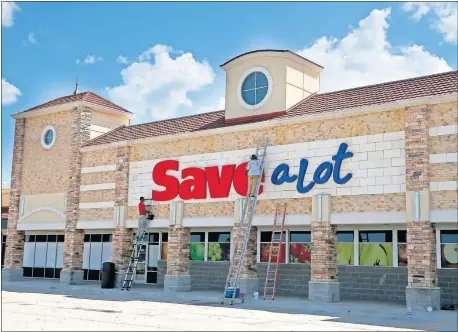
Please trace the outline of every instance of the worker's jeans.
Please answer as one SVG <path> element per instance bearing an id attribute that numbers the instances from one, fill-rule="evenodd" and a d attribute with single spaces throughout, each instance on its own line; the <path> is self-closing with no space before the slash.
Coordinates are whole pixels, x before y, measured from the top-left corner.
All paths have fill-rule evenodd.
<path id="1" fill-rule="evenodd" d="M 248 176 L 248 184 L 247 195 L 249 196 L 253 196 L 255 195 L 257 182 L 258 176 Z"/>
<path id="2" fill-rule="evenodd" d="M 147 223 L 147 219 L 145 215 L 140 215 L 139 218 L 138 231 L 146 229 Z"/>

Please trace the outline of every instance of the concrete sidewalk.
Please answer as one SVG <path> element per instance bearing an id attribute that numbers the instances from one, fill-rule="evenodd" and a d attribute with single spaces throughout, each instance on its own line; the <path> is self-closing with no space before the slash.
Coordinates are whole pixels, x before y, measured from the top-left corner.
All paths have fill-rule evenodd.
<path id="1" fill-rule="evenodd" d="M 164 292 L 162 288 L 146 285 L 135 285 L 131 291 L 122 291 L 118 289 L 101 289 L 99 283 L 89 283 L 77 286 L 60 286 L 57 280 L 34 280 L 2 284 L 2 309 L 4 330 L 25 330 L 29 329 L 58 330 L 134 330 L 154 329 L 163 330 L 326 330 L 395 330 L 399 329 L 457 331 L 458 311 L 438 311 L 430 313 L 407 313 L 405 305 L 392 303 L 357 301 L 347 301 L 331 304 L 314 303 L 303 298 L 279 297 L 274 301 L 255 300 L 250 298 L 243 304 L 237 304 L 231 307 L 220 305 L 222 291 L 195 291 L 188 293 L 174 293 Z M 74 320 L 75 326 L 67 324 Z"/>

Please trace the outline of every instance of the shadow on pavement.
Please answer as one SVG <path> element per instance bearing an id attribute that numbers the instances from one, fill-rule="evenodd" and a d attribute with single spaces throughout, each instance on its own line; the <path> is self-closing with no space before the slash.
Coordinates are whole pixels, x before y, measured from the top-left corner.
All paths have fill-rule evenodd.
<path id="1" fill-rule="evenodd" d="M 339 303 L 321 303 L 309 302 L 306 298 L 278 296 L 275 301 L 269 300 L 255 300 L 250 298 L 243 304 L 236 304 L 232 306 L 221 304 L 222 291 L 195 291 L 184 293 L 165 292 L 162 287 L 142 284 L 134 285 L 131 291 L 122 291 L 118 288 L 112 289 L 102 289 L 99 282 L 88 282 L 83 285 L 74 285 L 68 286 L 60 285 L 58 280 L 33 279 L 19 282 L 2 282 L 2 291 L 21 293 L 54 294 L 79 299 L 126 302 L 131 301 L 140 301 L 162 303 L 170 303 L 182 305 L 217 307 L 230 307 L 236 310 L 255 310 L 276 313 L 283 313 L 301 315 L 311 315 L 324 316 L 323 320 L 331 322 L 372 325 L 393 328 L 402 328 L 419 330 L 458 331 L 458 311 L 437 311 L 430 313 L 410 313 L 406 312 L 405 304 L 399 303 L 364 301 L 352 301 L 344 300 Z M 121 313 L 115 310 L 91 309 L 76 307 L 75 310 L 99 311 L 106 313 Z"/>

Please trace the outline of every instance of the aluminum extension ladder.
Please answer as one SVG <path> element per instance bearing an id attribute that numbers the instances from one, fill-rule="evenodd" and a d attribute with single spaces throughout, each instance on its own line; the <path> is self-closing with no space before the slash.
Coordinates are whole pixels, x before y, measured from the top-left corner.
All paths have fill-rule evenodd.
<path id="1" fill-rule="evenodd" d="M 132 250 L 128 267 L 123 281 L 122 280 L 121 290 L 125 289 L 129 291 L 131 288 L 135 278 L 136 274 L 137 265 L 141 257 L 145 258 L 146 254 L 146 248 L 142 248 L 145 243 L 145 238 L 147 234 L 146 231 L 146 222 L 143 226 L 139 220 L 139 226 L 136 234 L 133 241 Z"/>
<path id="2" fill-rule="evenodd" d="M 264 301 L 269 295 L 273 301 L 275 296 L 281 254 L 281 249 L 282 245 L 287 204 L 285 202 L 284 204 L 282 216 L 281 229 L 279 232 L 277 229 L 277 220 L 279 207 L 277 203 L 275 213 L 272 234 L 270 247 L 269 258 L 267 268 L 265 284 L 264 293 Z M 277 249 L 277 257 L 275 262 L 272 262 L 272 254 L 274 249 Z M 277 240 L 276 235 L 279 235 Z M 274 269 L 273 264 L 276 264 Z"/>
<path id="3" fill-rule="evenodd" d="M 262 176 L 267 148 L 270 140 L 266 139 L 260 148 L 259 143 L 256 149 L 256 156 L 261 160 L 260 173 L 257 179 L 255 193 L 254 197 L 249 197 L 249 193 L 247 191 L 247 196 L 242 202 L 243 206 L 238 233 L 236 236 L 234 243 L 234 248 L 229 270 L 225 286 L 223 297 L 221 304 L 224 304 L 226 300 L 230 300 L 230 305 L 233 305 L 235 299 L 239 299 L 243 302 L 244 300 L 240 293 L 238 286 L 238 280 L 241 272 L 249 238 L 250 236 L 251 228 L 257 202 L 258 194 Z"/>

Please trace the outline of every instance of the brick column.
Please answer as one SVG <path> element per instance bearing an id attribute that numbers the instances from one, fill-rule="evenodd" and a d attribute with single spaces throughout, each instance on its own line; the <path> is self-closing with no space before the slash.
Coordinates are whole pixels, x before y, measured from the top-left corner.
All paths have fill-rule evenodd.
<path id="1" fill-rule="evenodd" d="M 19 215 L 21 188 L 22 168 L 24 144 L 25 126 L 25 118 L 21 118 L 16 120 L 11 177 L 10 203 L 9 207 L 7 233 L 5 256 L 5 267 L 2 272 L 2 278 L 6 281 L 12 281 L 21 280 L 23 276 L 22 269 L 24 245 L 24 232 L 17 231 L 17 226 Z"/>
<path id="2" fill-rule="evenodd" d="M 330 224 L 331 207 L 330 209 L 331 195 L 317 195 L 312 198 L 312 212 L 311 235 L 313 245 L 311 259 L 311 279 L 309 282 L 309 300 L 315 301 L 336 302 L 340 302 L 340 284 L 337 279 L 337 243 L 336 226 Z"/>
<path id="3" fill-rule="evenodd" d="M 250 235 L 243 263 L 241 274 L 238 281 L 238 286 L 243 294 L 252 294 L 255 292 L 259 292 L 259 281 L 257 273 L 257 227 L 251 227 Z M 243 237 L 246 232 L 246 226 L 240 228 L 240 223 L 243 212 L 243 206 L 247 202 L 246 198 L 238 198 L 236 202 L 234 210 L 234 223 L 231 242 L 231 252 L 235 249 L 236 240 L 243 241 L 239 238 Z"/>
<path id="4" fill-rule="evenodd" d="M 112 260 L 116 267 L 116 283 L 118 284 L 123 280 L 129 261 L 132 250 L 132 239 L 133 233 L 132 229 L 126 228 L 126 224 L 128 208 L 128 196 L 129 174 L 129 165 L 131 150 L 131 146 L 122 146 L 117 148 L 117 162 L 115 180 L 115 218 L 116 226 L 113 232 L 112 245 Z"/>
<path id="5" fill-rule="evenodd" d="M 406 172 L 406 211 L 407 233 L 408 277 L 408 285 L 406 289 L 406 301 L 408 310 L 417 311 L 426 311 L 429 306 L 434 310 L 440 310 L 440 289 L 438 285 L 436 270 L 436 241 L 434 225 L 430 221 L 430 204 L 429 185 L 430 181 L 428 144 L 429 134 L 428 118 L 429 110 L 427 105 L 405 107 L 405 138 Z"/>
<path id="6" fill-rule="evenodd" d="M 190 229 L 182 225 L 184 212 L 184 202 L 172 202 L 170 209 L 170 225 L 168 231 L 168 242 L 167 265 L 167 273 L 164 280 L 164 290 L 168 291 L 183 292 L 191 291 L 190 258 L 189 259 L 190 251 Z"/>
<path id="7" fill-rule="evenodd" d="M 78 107 L 72 110 L 72 127 L 71 147 L 69 169 L 69 185 L 67 193 L 66 220 L 63 267 L 60 278 L 60 283 L 67 284 L 78 284 L 82 283 L 84 274 L 82 269 L 84 241 L 84 231 L 77 229 L 77 223 L 79 215 L 79 201 L 81 177 L 81 154 L 80 149 L 90 138 L 91 111 L 85 107 Z"/>

